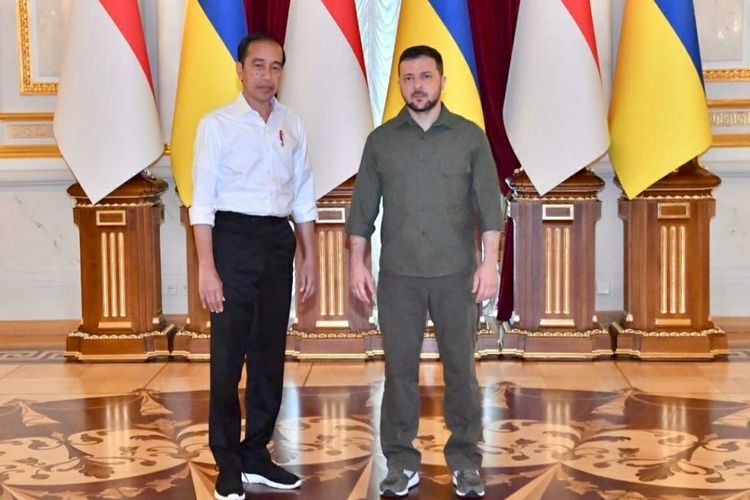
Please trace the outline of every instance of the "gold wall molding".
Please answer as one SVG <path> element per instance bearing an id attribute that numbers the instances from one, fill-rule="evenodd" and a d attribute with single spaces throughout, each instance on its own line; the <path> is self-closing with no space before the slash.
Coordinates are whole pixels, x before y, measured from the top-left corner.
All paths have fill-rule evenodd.
<path id="1" fill-rule="evenodd" d="M 703 71 L 704 81 L 715 82 L 738 81 L 745 81 L 750 80 L 750 68 L 727 68 L 725 69 L 706 69 Z"/>
<path id="2" fill-rule="evenodd" d="M 719 134 L 712 137 L 712 147 L 750 147 L 750 134 Z"/>
<path id="3" fill-rule="evenodd" d="M 47 121 L 52 121 L 54 118 L 54 113 L 50 112 L 0 112 L 0 122 L 4 121 L 11 122 Z"/>
<path id="4" fill-rule="evenodd" d="M 709 108 L 750 108 L 750 99 L 708 99 L 707 102 Z"/>
<path id="5" fill-rule="evenodd" d="M 19 60 L 20 86 L 20 92 L 22 95 L 43 94 L 51 95 L 57 93 L 57 83 L 49 82 L 34 82 L 32 77 L 31 52 L 30 38 L 31 40 L 29 7 L 28 0 L 16 0 L 17 8 Z"/>
<path id="6" fill-rule="evenodd" d="M 0 159 L 19 159 L 42 158 L 61 158 L 62 156 L 57 145 L 0 145 Z"/>

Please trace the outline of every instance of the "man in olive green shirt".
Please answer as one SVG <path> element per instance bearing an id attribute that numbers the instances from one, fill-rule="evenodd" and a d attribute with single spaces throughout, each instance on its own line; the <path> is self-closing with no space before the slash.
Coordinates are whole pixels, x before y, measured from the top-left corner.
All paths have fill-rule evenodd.
<path id="1" fill-rule="evenodd" d="M 482 458 L 477 446 L 482 434 L 481 399 L 474 369 L 475 333 L 479 303 L 496 295 L 498 280 L 496 267 L 504 204 L 486 135 L 477 125 L 449 111 L 439 100 L 445 81 L 440 53 L 428 46 L 406 48 L 399 58 L 399 85 L 406 105 L 397 116 L 370 133 L 365 146 L 346 229 L 350 236 L 352 293 L 360 300 L 370 305 L 375 289 L 371 273 L 365 264 L 365 252 L 382 199 L 381 257 L 377 296 L 386 363 L 386 376 L 380 423 L 381 444 L 388 463 L 388 474 L 379 487 L 382 496 L 404 496 L 417 483 L 421 454 L 411 445 L 419 427 L 419 358 L 428 311 L 434 323 L 445 379 L 445 420 L 451 434 L 444 451 L 458 496 L 477 497 L 485 495 L 479 472 Z M 478 265 L 474 231 L 481 232 L 484 259 Z"/>

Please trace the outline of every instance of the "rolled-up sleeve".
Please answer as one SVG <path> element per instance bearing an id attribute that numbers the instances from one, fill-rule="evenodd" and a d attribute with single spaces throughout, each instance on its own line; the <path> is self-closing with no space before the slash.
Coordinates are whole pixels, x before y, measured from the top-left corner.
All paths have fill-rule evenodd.
<path id="1" fill-rule="evenodd" d="M 294 154 L 293 160 L 294 164 L 293 184 L 294 186 L 294 198 L 292 206 L 292 216 L 295 222 L 300 223 L 312 221 L 317 218 L 317 207 L 315 195 L 314 180 L 307 147 L 307 136 L 304 126 L 300 119 L 298 122 L 298 132 L 299 144 Z"/>
<path id="2" fill-rule="evenodd" d="M 373 150 L 373 138 L 372 133 L 368 138 L 365 145 L 360 166 L 355 183 L 351 206 L 346 225 L 346 232 L 351 235 L 361 236 L 369 240 L 374 230 L 374 223 L 379 211 L 380 200 L 382 195 L 380 179 L 376 169 L 376 160 Z"/>
<path id="3" fill-rule="evenodd" d="M 472 188 L 476 203 L 479 226 L 481 232 L 502 230 L 506 209 L 506 199 L 502 196 L 499 186 L 499 182 L 495 163 L 493 159 L 488 139 L 483 131 L 477 127 L 476 132 L 477 136 L 476 145 L 472 157 Z"/>
<path id="4" fill-rule="evenodd" d="M 191 225 L 206 224 L 214 226 L 216 187 L 220 158 L 220 142 L 214 121 L 209 118 L 203 118 L 199 123 L 196 134 L 192 175 L 193 181 L 193 200 L 189 212 Z"/>

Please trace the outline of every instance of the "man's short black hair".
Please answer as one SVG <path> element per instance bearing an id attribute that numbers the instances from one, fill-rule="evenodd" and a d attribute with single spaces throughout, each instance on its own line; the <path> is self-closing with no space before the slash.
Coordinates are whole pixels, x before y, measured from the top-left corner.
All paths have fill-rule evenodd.
<path id="1" fill-rule="evenodd" d="M 406 49 L 402 52 L 399 58 L 399 66 L 405 60 L 412 60 L 421 57 L 429 57 L 435 60 L 438 71 L 441 76 L 443 75 L 443 60 L 441 55 L 437 50 L 432 47 L 424 45 L 416 45 L 418 46 L 413 46 Z"/>
<path id="2" fill-rule="evenodd" d="M 243 63 L 247 53 L 249 45 L 253 42 L 264 41 L 269 41 L 277 43 L 282 48 L 282 66 L 285 64 L 286 58 L 285 52 L 283 46 L 275 37 L 268 33 L 264 32 L 252 32 L 243 38 L 239 43 L 237 49 L 237 62 Z"/>

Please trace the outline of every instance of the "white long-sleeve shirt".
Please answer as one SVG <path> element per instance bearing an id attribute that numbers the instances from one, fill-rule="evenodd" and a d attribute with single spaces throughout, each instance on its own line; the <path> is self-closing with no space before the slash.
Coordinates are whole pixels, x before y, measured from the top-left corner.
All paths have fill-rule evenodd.
<path id="1" fill-rule="evenodd" d="M 193 169 L 193 203 L 189 210 L 191 224 L 213 224 L 216 211 L 228 211 L 261 216 L 292 216 L 297 223 L 312 221 L 317 215 L 313 179 L 307 151 L 307 140 L 303 124 L 299 116 L 273 98 L 272 111 L 267 122 L 251 107 L 241 93 L 234 102 L 207 114 L 199 123 L 196 136 Z"/>

